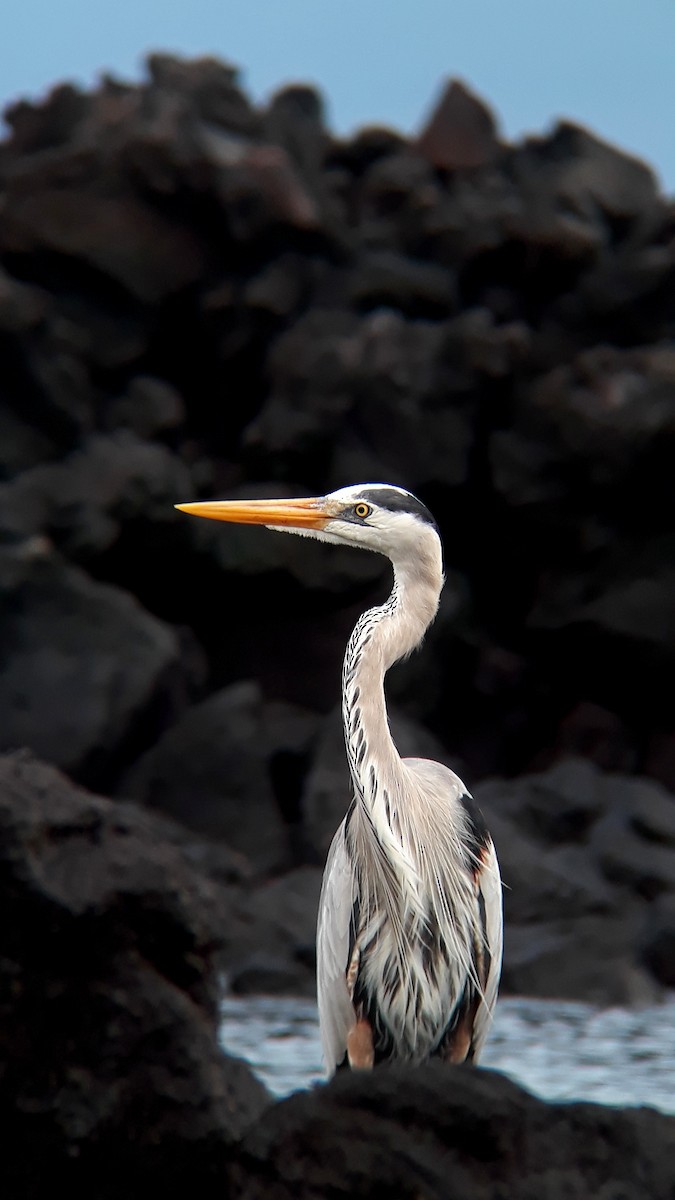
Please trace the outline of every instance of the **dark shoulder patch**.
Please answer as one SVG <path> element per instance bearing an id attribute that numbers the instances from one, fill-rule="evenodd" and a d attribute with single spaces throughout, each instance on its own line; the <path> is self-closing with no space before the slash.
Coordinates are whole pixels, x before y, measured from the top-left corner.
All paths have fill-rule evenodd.
<path id="1" fill-rule="evenodd" d="M 360 493 L 365 500 L 393 512 L 407 512 L 437 529 L 437 525 L 429 509 L 416 497 L 410 493 L 387 487 L 380 487 L 376 488 L 365 489 Z"/>
<path id="2" fill-rule="evenodd" d="M 463 793 L 458 799 L 463 808 L 467 818 L 471 854 L 475 861 L 479 859 L 482 851 L 488 844 L 490 837 L 489 832 L 482 813 L 475 801 L 468 793 Z"/>

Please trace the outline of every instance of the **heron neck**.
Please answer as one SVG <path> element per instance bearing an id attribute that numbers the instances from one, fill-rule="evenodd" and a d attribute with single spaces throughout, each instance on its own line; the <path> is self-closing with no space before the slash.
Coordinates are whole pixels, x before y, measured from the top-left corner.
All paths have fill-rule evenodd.
<path id="1" fill-rule="evenodd" d="M 413 569 L 394 564 L 394 582 L 391 594 L 385 603 L 364 613 L 355 626 L 346 650 L 343 673 L 343 719 L 348 760 L 357 802 L 363 803 L 375 818 L 388 822 L 389 800 L 396 794 L 402 771 L 401 760 L 390 733 L 384 689 L 384 678 L 389 667 L 408 654 L 419 645 L 437 610 L 443 579 L 439 553 L 415 563 Z"/>

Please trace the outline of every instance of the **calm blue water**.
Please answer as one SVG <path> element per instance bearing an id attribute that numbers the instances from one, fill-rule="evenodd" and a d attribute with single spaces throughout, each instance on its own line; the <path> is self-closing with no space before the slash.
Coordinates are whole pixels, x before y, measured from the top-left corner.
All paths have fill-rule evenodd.
<path id="1" fill-rule="evenodd" d="M 675 997 L 660 1005 L 636 1009 L 598 1009 L 586 1004 L 512 998 L 499 1001 L 493 1029 L 480 1064 L 501 1070 L 534 1093 L 548 1100 L 584 1099 L 614 1105 L 647 1105 L 675 1114 Z M 285 997 L 227 997 L 222 1004 L 221 1042 L 227 1051 L 246 1059 L 271 1092 L 280 1097 L 319 1081 L 323 1075 L 315 1004 L 307 1000 Z"/>

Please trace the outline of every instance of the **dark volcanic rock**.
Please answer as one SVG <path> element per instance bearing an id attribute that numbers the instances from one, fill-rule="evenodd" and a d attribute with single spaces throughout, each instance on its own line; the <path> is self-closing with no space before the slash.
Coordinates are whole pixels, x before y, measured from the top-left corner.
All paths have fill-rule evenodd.
<path id="1" fill-rule="evenodd" d="M 435 1064 L 419 1069 L 379 1069 L 371 1073 L 343 1074 L 321 1091 L 296 1096 L 272 1109 L 245 1138 L 234 1173 L 236 1193 L 243 1200 L 361 1197 L 384 1197 L 489 1200 L 499 1195 L 514 1200 L 585 1200 L 594 1193 L 638 1200 L 669 1200 L 675 1181 L 675 1120 L 646 1109 L 618 1110 L 590 1104 L 544 1104 L 498 1074 L 464 1066 L 448 1068 Z"/>
<path id="2" fill-rule="evenodd" d="M 543 851 L 541 844 L 520 832 L 517 825 L 502 820 L 493 807 L 488 810 L 490 831 L 499 850 L 500 869 L 506 886 L 505 905 L 509 923 L 549 921 L 560 914 L 573 921 L 586 913 L 611 911 L 614 900 L 613 892 L 600 872 L 593 853 L 588 847 L 571 845 Z M 480 787 L 477 792 L 481 806 L 485 807 L 484 791 Z"/>
<path id="3" fill-rule="evenodd" d="M 228 985 L 235 992 L 241 994 L 269 994 L 284 993 L 316 995 L 315 954 L 316 920 L 323 871 L 317 867 L 304 866 L 263 884 L 248 894 L 246 908 L 249 920 L 253 922 L 254 936 L 247 936 L 228 955 Z"/>
<path id="4" fill-rule="evenodd" d="M 55 451 L 51 442 L 40 431 L 7 408 L 2 408 L 0 412 L 0 484 L 18 474 L 51 458 Z"/>
<path id="5" fill-rule="evenodd" d="M 163 447 L 140 439 L 126 429 L 107 436 L 94 435 L 74 452 L 57 462 L 34 467 L 0 487 L 0 533 L 16 538 L 46 533 L 70 557 L 87 561 L 104 552 L 119 539 L 123 524 L 140 519 L 159 523 L 174 520 L 173 505 L 175 496 L 187 494 L 191 487 L 189 471 Z"/>
<path id="6" fill-rule="evenodd" d="M 644 898 L 651 900 L 667 891 L 675 891 L 675 848 L 659 845 L 651 836 L 643 837 L 631 828 L 624 815 L 619 812 L 610 815 L 593 830 L 593 838 L 602 870 L 608 879 L 633 891 Z M 670 804 L 675 808 L 675 802 L 670 798 Z"/>
<path id="7" fill-rule="evenodd" d="M 648 350 L 619 350 L 607 344 L 582 352 L 568 364 L 559 365 L 539 379 L 528 393 L 527 404 L 517 406 L 515 424 L 508 432 L 494 434 L 493 448 L 496 485 L 508 492 L 511 501 L 518 504 L 551 499 L 555 493 L 571 497 L 589 487 L 616 487 L 643 471 L 651 459 L 655 471 L 666 469 L 655 450 L 657 442 L 673 433 L 672 401 L 675 387 L 675 356 L 670 345 L 659 345 Z M 520 438 L 521 465 L 509 461 L 509 450 Z M 658 475 L 652 481 L 645 502 L 658 493 Z M 548 473 L 541 472 L 542 458 L 547 458 Z"/>
<path id="8" fill-rule="evenodd" d="M 129 292 L 131 297 L 145 303 L 158 303 L 198 280 L 205 270 L 204 250 L 198 235 L 165 218 L 138 199 L 130 197 L 99 196 L 74 187 L 66 192 L 55 187 L 45 186 L 25 194 L 7 193 L 0 243 L 0 249 L 5 254 L 28 255 L 44 252 L 65 256 L 94 270 Z"/>
<path id="9" fill-rule="evenodd" d="M 651 908 L 641 936 L 639 951 L 641 959 L 655 977 L 666 987 L 671 989 L 675 988 L 675 897 L 671 895 L 659 899 Z"/>
<path id="10" fill-rule="evenodd" d="M 265 127 L 271 141 L 283 147 L 302 174 L 311 181 L 314 187 L 320 187 L 321 175 L 329 145 L 329 136 L 324 117 L 324 104 L 321 96 L 314 88 L 304 85 L 289 85 L 273 95 L 264 117 Z"/>
<path id="11" fill-rule="evenodd" d="M 443 291 L 443 308 L 450 305 L 450 283 L 441 269 L 424 270 L 418 277 L 414 264 L 392 264 L 403 272 L 391 283 L 395 292 L 401 286 L 397 300 L 390 289 L 387 308 L 379 308 L 358 321 L 346 314 L 310 313 L 276 343 L 271 359 L 272 383 L 269 397 L 246 436 L 262 462 L 286 461 L 307 471 L 316 471 L 316 462 L 325 463 L 329 485 L 337 487 L 347 479 L 367 478 L 402 483 L 410 471 L 422 482 L 458 486 L 467 479 L 471 442 L 469 411 L 463 397 L 453 406 L 445 403 L 455 377 L 443 360 L 453 333 L 437 322 L 407 319 L 389 308 L 409 307 L 400 300 L 410 287 L 433 285 L 436 302 Z M 365 269 L 357 286 L 370 287 Z M 415 306 L 422 314 L 428 311 L 418 295 Z M 388 269 L 386 258 L 378 263 Z"/>
<path id="12" fill-rule="evenodd" d="M 47 293 L 40 289 L 26 285 L 14 279 L 4 270 L 0 268 L 0 332 L 14 334 L 25 332 L 39 325 L 49 310 L 49 298 Z"/>
<path id="13" fill-rule="evenodd" d="M 502 994 L 535 995 L 551 999 L 583 1000 L 600 1006 L 655 1004 L 661 993 L 661 980 L 640 952 L 640 942 L 644 917 L 643 909 L 620 900 L 619 915 L 611 913 L 592 914 L 570 918 L 563 915 L 552 921 L 535 920 L 530 923 L 512 923 L 507 917 L 504 942 L 504 966 L 500 985 Z"/>
<path id="14" fill-rule="evenodd" d="M 551 249 L 555 257 L 592 263 L 616 230 L 620 233 L 636 233 L 636 225 L 649 228 L 657 214 L 659 202 L 655 175 L 645 164 L 604 142 L 582 127 L 568 122 L 560 122 L 548 136 L 528 139 L 513 152 L 510 168 L 520 197 L 520 213 L 511 219 L 509 232 L 528 243 Z"/>
<path id="15" fill-rule="evenodd" d="M 217 693 L 191 709 L 142 757 L 120 787 L 121 792 L 169 815 L 196 831 L 224 841 L 247 856 L 260 872 L 290 865 L 292 826 L 297 823 L 297 800 L 292 794 L 291 761 L 302 761 L 308 754 L 316 722 L 312 716 L 290 706 L 264 705 L 258 686 L 242 682 Z"/>
<path id="16" fill-rule="evenodd" d="M 239 73 L 236 68 L 213 57 L 205 56 L 193 59 L 181 59 L 173 55 L 154 53 L 148 57 L 148 68 L 151 80 L 157 91 L 175 102 L 177 94 L 187 101 L 191 110 L 202 120 L 225 129 L 246 134 L 256 133 L 259 124 L 255 111 L 239 85 Z"/>
<path id="17" fill-rule="evenodd" d="M 588 762 L 573 759 L 558 763 L 548 771 L 511 781 L 496 780 L 480 783 L 474 791 L 495 840 L 504 884 L 505 940 L 503 987 L 505 991 L 591 999 L 600 1003 L 641 1002 L 655 995 L 655 981 L 663 982 L 662 958 L 656 949 L 653 956 L 643 948 L 651 944 L 643 930 L 659 923 L 657 902 L 675 891 L 675 860 L 672 842 L 675 799 L 652 781 L 602 772 Z"/>
<path id="18" fill-rule="evenodd" d="M 438 266 L 398 255 L 389 251 L 380 251 L 367 256 L 360 262 L 349 292 L 351 301 L 357 309 L 365 311 L 384 307 L 419 316 L 443 316 L 454 310 L 456 303 L 454 280 L 448 271 Z"/>
<path id="19" fill-rule="evenodd" d="M 221 893 L 192 868 L 183 851 L 169 844 L 152 816 L 130 805 L 117 804 L 76 789 L 53 769 L 22 755 L 0 759 L 1 890 L 4 910 L 13 914 L 0 934 L 3 981 L 0 1045 L 0 1103 L 4 1131 L 3 1176 L 12 1196 L 43 1195 L 45 1180 L 89 1184 L 91 1195 L 140 1194 L 141 1181 L 164 1181 L 170 1191 L 173 1172 L 183 1176 L 190 1166 L 206 1179 L 218 1166 L 222 1176 L 228 1146 L 261 1112 L 268 1101 L 264 1090 L 241 1061 L 225 1059 L 218 1049 L 216 951 L 223 922 Z M 194 1161 L 196 1145 L 212 1145 L 212 1158 L 203 1169 Z"/>
<path id="20" fill-rule="evenodd" d="M 499 151 L 494 117 L 485 104 L 480 100 L 459 80 L 450 80 L 447 85 L 434 110 L 417 139 L 417 149 L 437 167 L 449 170 L 464 170 L 486 166 L 495 160 Z"/>
<path id="21" fill-rule="evenodd" d="M 124 427 L 130 429 L 140 437 L 152 438 L 182 425 L 185 415 L 182 398 L 175 388 L 151 376 L 137 376 L 131 382 L 126 392 L 105 409 L 105 424 L 110 428 Z"/>
<path id="22" fill-rule="evenodd" d="M 47 542 L 36 537 L 0 552 L 0 579 L 4 611 L 0 676 L 0 705 L 4 714 L 0 734 L 0 747 L 4 750 L 24 747 L 88 780 L 109 776 L 131 753 L 156 734 L 162 720 L 183 705 L 188 682 L 182 663 L 181 646 L 174 630 L 144 611 L 132 596 L 106 584 L 97 583 L 50 551 Z"/>
<path id="23" fill-rule="evenodd" d="M 494 813 L 513 822 L 521 832 L 546 845 L 571 844 L 582 844 L 586 841 L 589 831 L 606 811 L 608 793 L 604 775 L 583 759 L 568 759 L 556 764 L 547 771 L 513 780 L 495 780 L 482 782 L 476 790 L 476 794 L 485 812 Z"/>

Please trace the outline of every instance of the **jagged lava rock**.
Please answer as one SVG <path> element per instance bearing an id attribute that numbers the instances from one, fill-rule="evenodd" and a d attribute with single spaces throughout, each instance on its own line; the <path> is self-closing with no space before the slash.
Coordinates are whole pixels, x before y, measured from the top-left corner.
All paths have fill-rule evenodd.
<path id="1" fill-rule="evenodd" d="M 186 827 L 223 841 L 246 856 L 262 872 L 288 867 L 291 861 L 291 828 L 297 821 L 289 767 L 292 760 L 306 758 L 316 726 L 316 717 L 287 705 L 264 704 L 258 685 L 245 682 L 229 686 L 189 709 L 139 761 L 118 788 L 121 793 L 180 820 Z"/>
<path id="2" fill-rule="evenodd" d="M 433 111 L 416 141 L 417 150 L 430 160 L 436 167 L 451 171 L 484 167 L 495 160 L 499 152 L 495 119 L 486 105 L 459 80 L 449 80 Z"/>
<path id="3" fill-rule="evenodd" d="M 504 991 L 590 999 L 601 1004 L 645 1002 L 656 997 L 664 972 L 657 951 L 650 957 L 645 926 L 658 921 L 659 903 L 675 892 L 675 798 L 652 780 L 602 771 L 586 760 L 567 759 L 542 772 L 514 780 L 484 780 L 476 786 L 474 793 L 497 845 L 504 888 L 505 934 Z"/>
<path id="4" fill-rule="evenodd" d="M 221 892 L 192 867 L 184 851 L 167 841 L 162 823 L 133 805 L 112 802 L 76 788 L 55 770 L 23 754 L 0 757 L 1 890 L 3 907 L 13 914 L 0 933 L 3 986 L 0 1043 L 0 1104 L 6 1137 L 2 1174 L 13 1196 L 42 1195 L 46 1179 L 85 1187 L 100 1197 L 136 1194 L 141 1181 L 163 1181 L 168 1193 L 174 1178 L 223 1176 L 230 1145 L 268 1104 L 265 1091 L 242 1062 L 223 1057 L 217 1042 L 218 989 L 216 952 L 226 918 Z"/>
<path id="5" fill-rule="evenodd" d="M 0 704 L 4 714 L 0 736 L 0 749 L 27 748 L 86 780 L 110 776 L 145 739 L 151 740 L 168 716 L 183 707 L 189 687 L 176 631 L 143 610 L 133 596 L 107 584 L 99 584 L 52 552 L 45 540 L 36 537 L 0 551 L 0 577 L 5 615 L 2 624 L 2 664 L 0 668 Z"/>
<path id="6" fill-rule="evenodd" d="M 670 1200 L 675 1179 L 675 1119 L 647 1109 L 618 1110 L 594 1104 L 545 1104 L 497 1073 L 469 1067 L 432 1064 L 416 1069 L 400 1067 L 342 1074 L 323 1089 L 298 1095 L 274 1107 L 245 1137 L 233 1172 L 237 1196 L 244 1200 L 302 1200 L 320 1196 L 328 1200 L 351 1196 L 376 1198 L 392 1195 L 410 1200 L 423 1196 L 434 1199 L 491 1200 L 498 1195 L 523 1200 L 546 1196 L 547 1200 L 585 1200 L 594 1193 L 629 1197 L 633 1200 Z"/>

